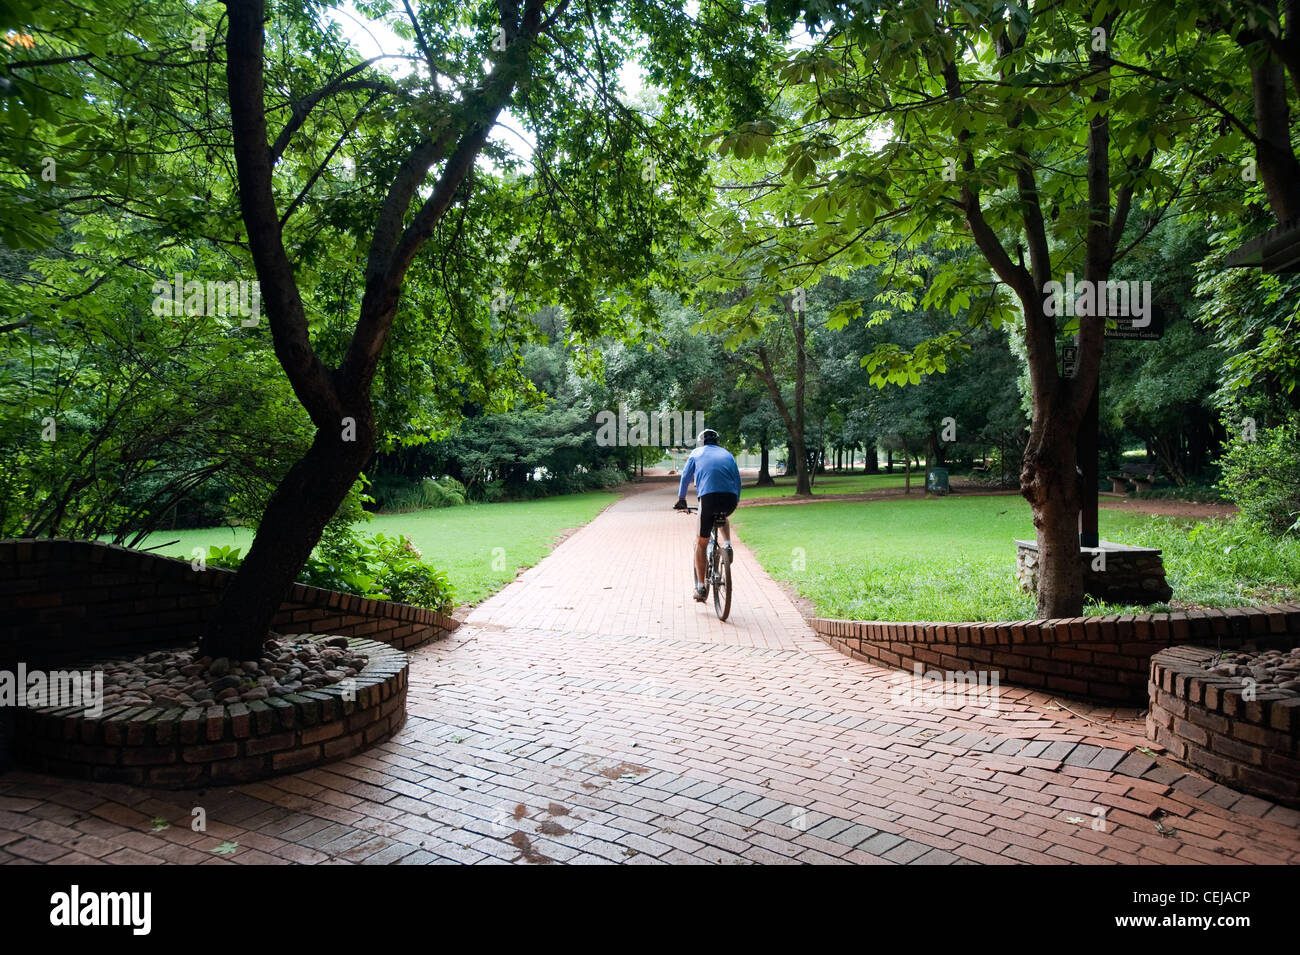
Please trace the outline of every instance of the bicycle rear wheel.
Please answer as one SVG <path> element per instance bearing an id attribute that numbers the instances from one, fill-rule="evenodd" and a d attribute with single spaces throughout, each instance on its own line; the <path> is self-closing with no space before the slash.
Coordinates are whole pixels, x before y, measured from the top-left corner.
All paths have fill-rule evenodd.
<path id="1" fill-rule="evenodd" d="M 712 556 L 711 576 L 713 583 L 713 599 L 716 615 L 720 620 L 725 621 L 729 614 L 732 596 L 732 588 L 731 565 L 727 559 L 722 547 L 718 545 L 715 538 Z"/>

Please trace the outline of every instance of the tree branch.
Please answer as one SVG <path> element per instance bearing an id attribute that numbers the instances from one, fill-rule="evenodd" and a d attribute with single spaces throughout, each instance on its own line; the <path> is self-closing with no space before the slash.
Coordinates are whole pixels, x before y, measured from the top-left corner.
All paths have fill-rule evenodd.
<path id="1" fill-rule="evenodd" d="M 341 410 L 327 369 L 313 350 L 301 296 L 283 244 L 283 234 L 277 217 L 272 178 L 272 153 L 268 147 L 264 94 L 264 0 L 225 0 L 229 15 L 227 42 L 227 74 L 240 206 L 277 356 L 298 398 L 318 428 L 338 428 Z"/>

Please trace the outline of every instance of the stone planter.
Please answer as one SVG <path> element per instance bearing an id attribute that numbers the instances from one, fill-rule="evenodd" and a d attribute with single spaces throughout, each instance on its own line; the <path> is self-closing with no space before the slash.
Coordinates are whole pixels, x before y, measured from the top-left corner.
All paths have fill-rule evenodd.
<path id="1" fill-rule="evenodd" d="M 1207 671 L 1204 665 L 1218 654 L 1214 649 L 1182 645 L 1156 653 L 1151 660 L 1147 735 L 1167 749 L 1171 755 L 1224 785 L 1293 807 L 1300 807 L 1300 698 L 1277 690 L 1249 692 L 1243 680 Z"/>
<path id="2" fill-rule="evenodd" d="M 1172 596 L 1172 590 L 1167 581 L 1160 551 L 1101 541 L 1097 548 L 1080 548 L 1080 558 L 1083 568 L 1085 593 L 1110 602 L 1148 605 L 1168 601 Z M 1034 593 L 1037 588 L 1039 556 L 1036 541 L 1017 540 L 1017 559 L 1016 576 L 1022 590 Z"/>
<path id="3" fill-rule="evenodd" d="M 248 782 L 303 769 L 353 755 L 389 738 L 404 724 L 408 666 L 407 654 L 381 642 L 351 638 L 349 647 L 369 657 L 366 667 L 351 681 L 262 701 L 177 708 L 135 705 L 106 709 L 96 717 L 87 716 L 84 710 L 52 707 L 18 709 L 12 750 L 19 762 L 50 774 L 168 789 L 183 789 Z"/>

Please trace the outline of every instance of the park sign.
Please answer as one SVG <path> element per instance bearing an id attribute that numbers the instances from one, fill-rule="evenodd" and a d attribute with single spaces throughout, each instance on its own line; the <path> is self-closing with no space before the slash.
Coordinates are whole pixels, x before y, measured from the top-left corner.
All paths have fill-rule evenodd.
<path id="1" fill-rule="evenodd" d="M 1067 272 L 1063 281 L 1048 281 L 1043 287 L 1043 315 L 1076 318 L 1101 318 L 1107 321 L 1106 339 L 1159 340 L 1163 334 L 1163 314 L 1154 301 L 1151 281 L 1076 279 L 1072 272 Z"/>
<path id="2" fill-rule="evenodd" d="M 1061 377 L 1068 379 L 1074 379 L 1077 375 L 1078 355 L 1079 349 L 1077 345 L 1067 345 L 1063 347 Z"/>
<path id="3" fill-rule="evenodd" d="M 1111 319 L 1117 325 L 1113 329 L 1108 327 L 1104 334 L 1105 339 L 1132 340 L 1159 340 L 1163 336 L 1165 320 L 1163 310 L 1153 302 L 1149 305 L 1150 313 L 1144 322 L 1131 317 L 1116 316 Z"/>

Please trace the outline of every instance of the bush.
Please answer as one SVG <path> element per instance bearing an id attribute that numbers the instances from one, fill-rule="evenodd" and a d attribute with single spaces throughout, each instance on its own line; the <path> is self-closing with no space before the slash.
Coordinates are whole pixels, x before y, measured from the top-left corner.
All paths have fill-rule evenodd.
<path id="1" fill-rule="evenodd" d="M 467 504 L 467 490 L 462 483 L 451 477 L 442 477 L 437 479 L 426 479 L 420 483 L 422 498 L 426 506 L 435 507 L 461 506 Z"/>
<path id="2" fill-rule="evenodd" d="M 589 480 L 589 489 L 607 489 L 615 487 L 629 480 L 628 475 L 615 469 L 602 469 L 590 472 L 586 476 Z"/>
<path id="3" fill-rule="evenodd" d="M 207 548 L 205 559 L 205 565 L 224 569 L 237 569 L 242 562 L 240 547 L 212 545 Z M 192 557 L 180 557 L 178 559 L 190 561 Z"/>
<path id="4" fill-rule="evenodd" d="M 356 537 L 319 547 L 308 560 L 299 578 L 300 582 L 375 599 L 390 599 L 444 612 L 450 611 L 455 595 L 445 574 L 422 562 L 420 553 L 404 534 L 396 538 L 380 534 L 364 540 Z"/>
<path id="5" fill-rule="evenodd" d="M 1222 476 L 1220 484 L 1248 521 L 1275 535 L 1300 533 L 1300 413 L 1293 412 L 1276 427 L 1258 430 L 1253 441 L 1242 435 L 1237 435 L 1220 461 Z"/>
<path id="6" fill-rule="evenodd" d="M 508 500 L 532 500 L 552 496 L 613 488 L 631 479 L 633 475 L 614 468 L 599 468 L 585 471 L 579 470 L 558 474 L 549 474 L 541 478 L 528 480 L 512 488 L 501 478 L 478 486 L 469 494 L 479 503 L 495 503 Z"/>
<path id="7" fill-rule="evenodd" d="M 1020 485 L 1020 473 L 1022 465 L 1020 452 L 1009 453 L 1003 474 L 1003 464 L 1000 449 L 995 448 L 988 456 L 987 470 L 974 471 L 975 463 L 971 463 L 971 469 L 966 476 L 973 484 L 984 487 L 999 489 L 1018 489 Z"/>
<path id="8" fill-rule="evenodd" d="M 379 534 L 364 540 L 352 534 L 335 534 L 320 543 L 308 559 L 297 579 L 300 583 L 375 599 L 389 599 L 447 613 L 452 609 L 455 594 L 446 574 L 423 562 L 421 554 L 406 536 L 395 537 Z M 234 570 L 238 569 L 243 560 L 237 547 L 209 547 L 206 559 L 207 565 Z M 189 560 L 188 556 L 177 559 Z"/>
<path id="9" fill-rule="evenodd" d="M 465 486 L 452 477 L 426 478 L 414 482 L 385 475 L 381 480 L 376 482 L 375 497 L 381 512 L 400 512 L 463 505 L 467 503 L 467 494 Z"/>

